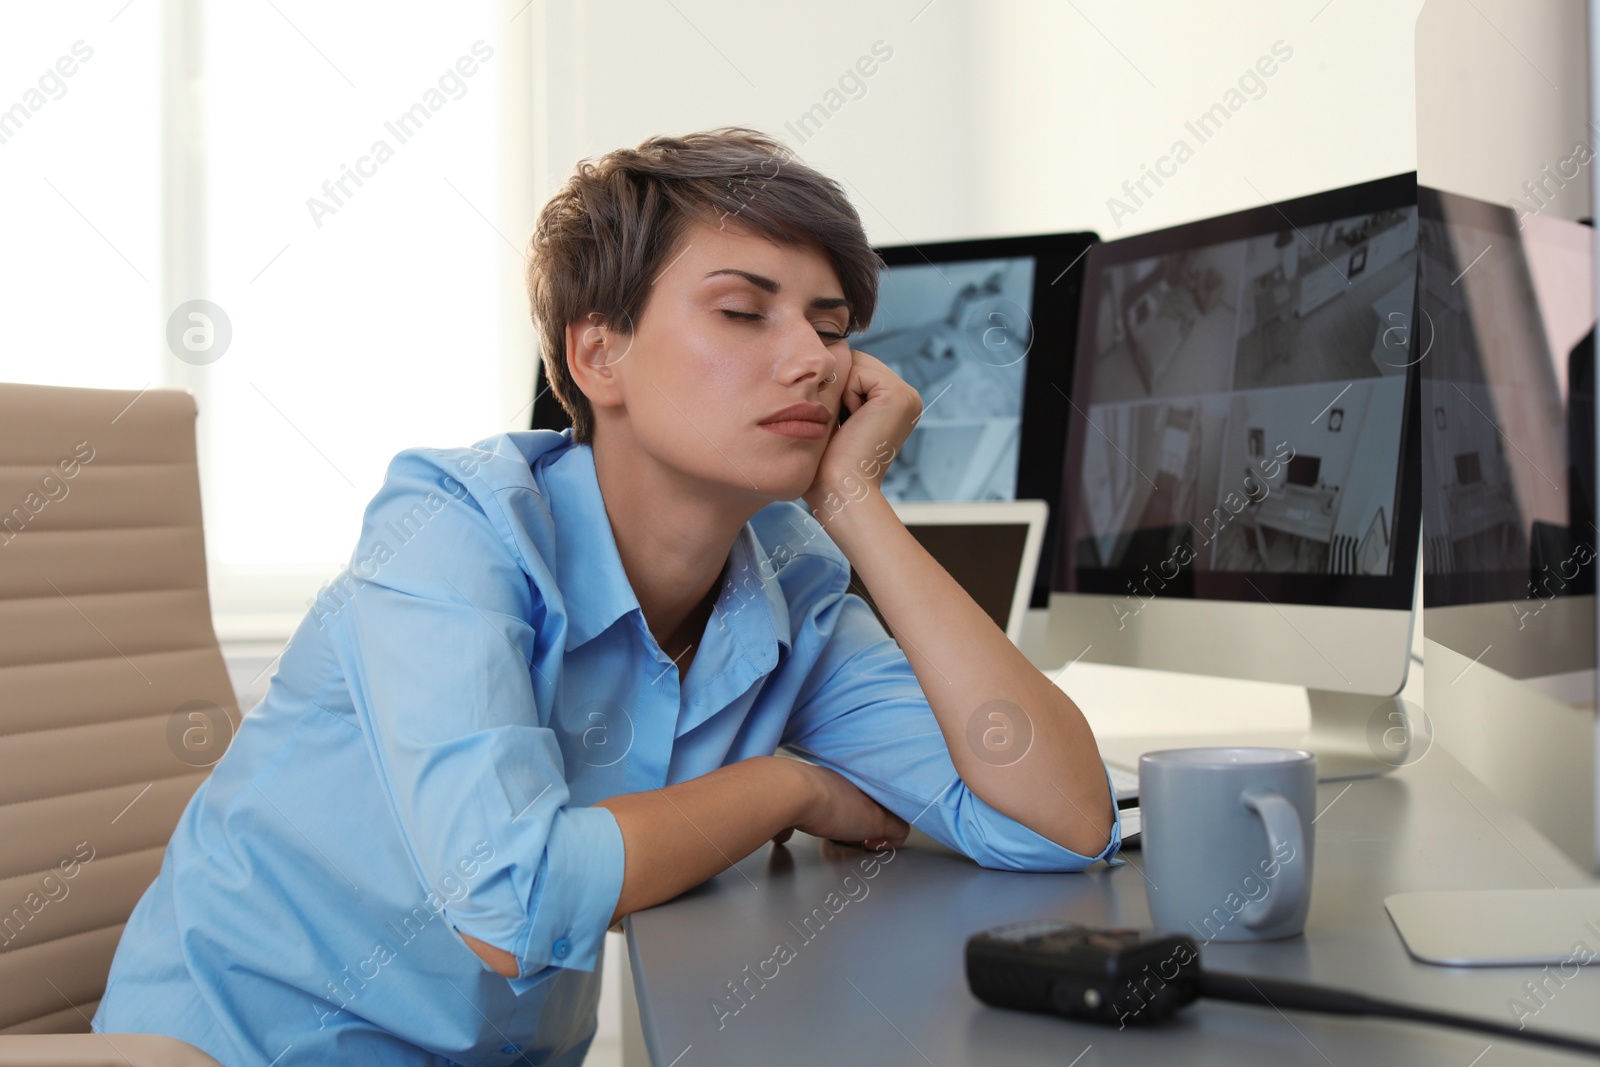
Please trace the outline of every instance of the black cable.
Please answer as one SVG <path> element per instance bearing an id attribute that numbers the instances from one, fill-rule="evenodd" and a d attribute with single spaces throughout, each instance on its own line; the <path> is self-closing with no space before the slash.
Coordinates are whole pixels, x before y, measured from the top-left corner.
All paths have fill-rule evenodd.
<path id="1" fill-rule="evenodd" d="M 1600 1054 L 1600 1043 L 1580 1038 L 1514 1027 L 1471 1017 L 1382 1001 L 1359 994 L 1300 983 L 1203 970 L 1200 981 L 1200 996 L 1212 999 L 1330 1014 L 1385 1017 L 1426 1023 L 1519 1039 L 1592 1054 Z"/>

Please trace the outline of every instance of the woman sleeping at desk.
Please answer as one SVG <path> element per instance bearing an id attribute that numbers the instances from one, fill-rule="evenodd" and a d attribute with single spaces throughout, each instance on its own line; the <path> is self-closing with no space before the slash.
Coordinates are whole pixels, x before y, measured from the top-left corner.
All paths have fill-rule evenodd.
<path id="1" fill-rule="evenodd" d="M 571 430 L 505 432 L 469 447 L 402 451 L 369 506 L 349 568 L 323 589 L 286 650 L 270 688 L 182 815 L 159 871 L 124 930 L 94 1029 L 174 1034 L 233 1067 L 302 1064 L 580 1064 L 595 1031 L 603 937 L 621 917 L 673 898 L 792 830 L 879 848 L 901 845 L 911 824 L 989 868 L 1073 871 L 1115 854 L 1120 832 L 1106 771 L 1085 718 L 905 530 L 878 487 L 923 409 L 917 392 L 849 341 L 873 316 L 880 263 L 842 189 L 757 132 L 735 128 L 648 142 L 583 164 L 542 211 L 531 239 L 527 281 L 548 384 L 573 421 Z M 848 588 L 852 569 L 873 595 L 899 643 Z"/>

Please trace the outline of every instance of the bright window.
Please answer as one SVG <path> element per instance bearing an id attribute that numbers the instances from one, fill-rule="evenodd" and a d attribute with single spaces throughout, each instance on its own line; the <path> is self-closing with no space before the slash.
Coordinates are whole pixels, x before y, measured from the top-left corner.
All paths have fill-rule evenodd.
<path id="1" fill-rule="evenodd" d="M 315 587 L 342 567 L 358 537 L 361 515 L 395 453 L 410 446 L 462 446 L 501 430 L 527 399 L 500 396 L 502 275 L 520 274 L 522 233 L 504 233 L 494 220 L 497 191 L 496 93 L 497 29 L 489 3 L 418 6 L 404 17 L 374 18 L 370 7 L 283 3 L 209 4 L 203 40 L 209 285 L 192 296 L 219 304 L 232 323 L 231 348 L 195 373 L 206 462 L 207 529 L 220 615 L 245 606 L 272 613 L 301 615 Z"/>
<path id="2" fill-rule="evenodd" d="M 118 2 L 94 4 L 9 4 L 0 10 L 0 204 L 0 309 L 0 381 L 139 389 L 159 379 L 162 354 L 157 333 L 162 272 L 160 253 L 160 4 Z"/>
<path id="3" fill-rule="evenodd" d="M 104 388 L 182 387 L 194 391 L 213 604 L 222 638 L 285 636 L 318 588 L 345 564 L 358 536 L 361 516 L 396 452 L 412 446 L 457 447 L 527 423 L 535 356 L 520 277 L 532 184 L 519 169 L 533 131 L 509 119 L 505 101 L 520 99 L 533 17 L 493 0 L 449 4 L 321 5 L 306 1 L 157 3 L 110 0 L 105 4 L 7 6 L 0 18 L 0 192 L 7 206 L 0 257 L 0 380 Z"/>

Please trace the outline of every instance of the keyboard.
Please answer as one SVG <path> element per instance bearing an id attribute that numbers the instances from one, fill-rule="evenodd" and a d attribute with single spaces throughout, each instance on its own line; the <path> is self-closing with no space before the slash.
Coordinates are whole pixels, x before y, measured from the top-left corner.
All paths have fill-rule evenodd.
<path id="1" fill-rule="evenodd" d="M 1108 761 L 1106 766 L 1114 792 L 1122 824 L 1122 848 L 1127 849 L 1139 849 L 1142 843 L 1142 813 L 1139 807 L 1139 779 L 1137 771 Z"/>
<path id="2" fill-rule="evenodd" d="M 1136 771 L 1117 764 L 1107 762 L 1106 766 L 1119 807 L 1126 806 L 1128 802 L 1136 802 L 1139 794 L 1139 777 Z"/>
<path id="3" fill-rule="evenodd" d="M 1140 849 L 1142 842 L 1142 813 L 1138 807 L 1130 807 L 1121 810 L 1120 815 L 1122 826 L 1122 848 L 1127 849 Z"/>

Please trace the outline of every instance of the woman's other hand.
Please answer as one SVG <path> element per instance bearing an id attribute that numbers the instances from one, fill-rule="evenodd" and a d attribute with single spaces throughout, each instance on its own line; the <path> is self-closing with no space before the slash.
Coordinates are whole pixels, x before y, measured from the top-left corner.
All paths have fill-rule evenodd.
<path id="1" fill-rule="evenodd" d="M 846 376 L 841 402 L 850 417 L 837 427 L 822 456 L 815 479 L 804 497 L 814 512 L 832 502 L 826 513 L 836 512 L 839 498 L 860 499 L 867 487 L 878 488 L 887 469 L 910 434 L 923 409 L 919 393 L 874 356 L 858 350 L 851 350 L 851 367 Z"/>

